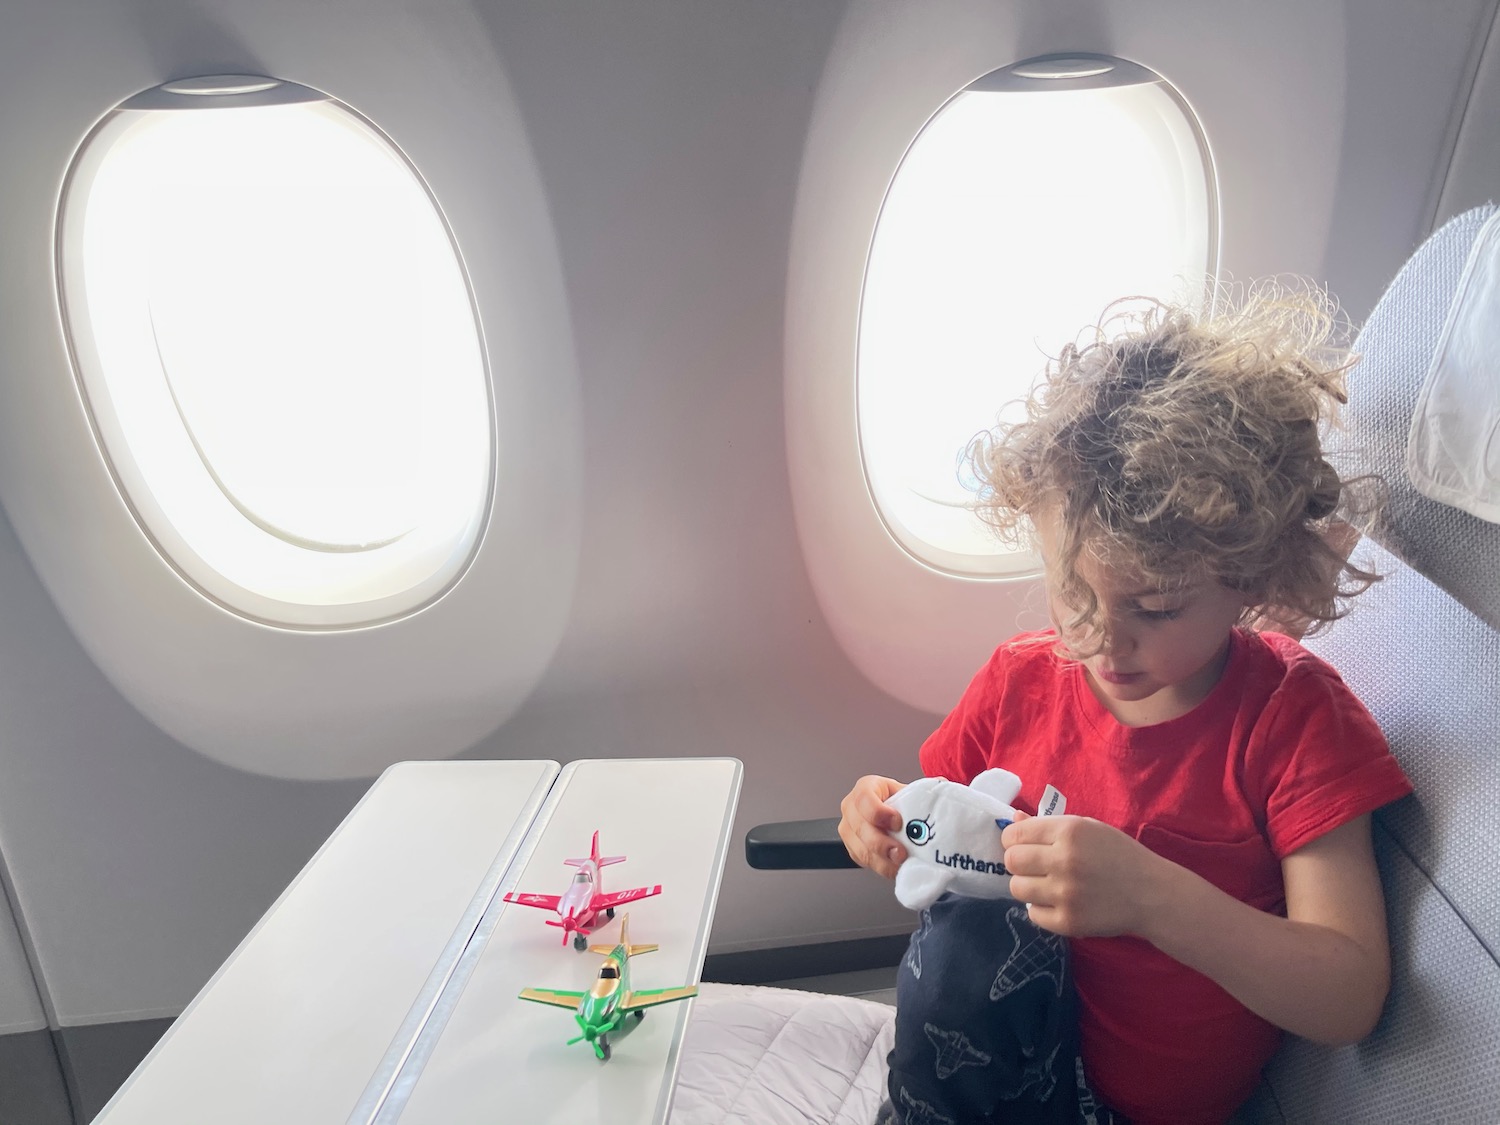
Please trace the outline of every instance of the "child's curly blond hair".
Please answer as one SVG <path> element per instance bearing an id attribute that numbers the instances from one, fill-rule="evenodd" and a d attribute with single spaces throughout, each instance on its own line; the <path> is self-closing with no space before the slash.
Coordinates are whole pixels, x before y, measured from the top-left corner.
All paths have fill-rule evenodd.
<path id="1" fill-rule="evenodd" d="M 1371 514 L 1380 499 L 1379 482 L 1368 477 L 1345 481 L 1323 455 L 1319 430 L 1344 400 L 1343 375 L 1354 358 L 1335 341 L 1336 312 L 1329 298 L 1315 287 L 1278 284 L 1253 285 L 1241 301 L 1218 300 L 1215 311 L 1200 315 L 1187 308 L 1133 299 L 1110 306 L 1089 344 L 1066 346 L 1026 402 L 1026 421 L 978 435 L 966 451 L 976 479 L 979 514 L 1012 542 L 1023 536 L 1038 513 L 1055 516 L 1060 536 L 1048 576 L 1077 615 L 1067 629 L 1091 625 L 1098 612 L 1097 598 L 1075 570 L 1081 553 L 1129 565 L 1164 591 L 1207 577 L 1249 597 L 1244 623 L 1310 632 L 1344 614 L 1343 600 L 1367 589 L 1379 577 L 1350 563 L 1329 541 L 1337 520 Z"/>

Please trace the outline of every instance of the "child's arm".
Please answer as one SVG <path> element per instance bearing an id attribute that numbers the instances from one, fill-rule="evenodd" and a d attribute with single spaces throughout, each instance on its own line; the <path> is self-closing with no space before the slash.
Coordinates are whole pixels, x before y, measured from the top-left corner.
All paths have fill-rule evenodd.
<path id="1" fill-rule="evenodd" d="M 1045 928 L 1070 935 L 1135 934 L 1210 978 L 1267 1021 L 1311 1040 L 1336 1045 L 1356 1042 L 1373 1030 L 1389 987 L 1389 954 L 1383 896 L 1371 844 L 1368 814 L 1328 832 L 1282 860 L 1288 915 L 1285 919 L 1241 903 L 1190 871 L 1163 858 L 1109 825 L 1079 817 L 1034 818 L 1005 829 L 1006 864 L 1013 873 L 1012 894 L 1030 903 L 1032 920 Z"/>
<path id="2" fill-rule="evenodd" d="M 899 865 L 906 857 L 906 849 L 888 836 L 887 832 L 900 830 L 904 821 L 899 813 L 885 802 L 905 786 L 888 777 L 869 775 L 860 778 L 848 795 L 842 800 L 839 834 L 851 858 L 860 865 L 888 878 L 894 878 Z"/>

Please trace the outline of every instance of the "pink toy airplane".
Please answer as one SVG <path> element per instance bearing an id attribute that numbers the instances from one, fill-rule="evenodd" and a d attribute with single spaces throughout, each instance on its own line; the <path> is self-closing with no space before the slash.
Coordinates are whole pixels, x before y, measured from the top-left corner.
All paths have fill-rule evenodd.
<path id="1" fill-rule="evenodd" d="M 588 932 L 614 917 L 615 907 L 658 894 L 663 890 L 660 884 L 607 894 L 602 892 L 599 871 L 602 867 L 623 862 L 626 856 L 602 857 L 599 851 L 599 831 L 594 831 L 589 858 L 564 859 L 565 864 L 579 869 L 567 891 L 561 896 L 511 892 L 504 895 L 504 901 L 556 911 L 562 920 L 547 920 L 546 924 L 562 928 L 564 945 L 572 933 L 574 949 L 581 952 L 588 949 Z"/>

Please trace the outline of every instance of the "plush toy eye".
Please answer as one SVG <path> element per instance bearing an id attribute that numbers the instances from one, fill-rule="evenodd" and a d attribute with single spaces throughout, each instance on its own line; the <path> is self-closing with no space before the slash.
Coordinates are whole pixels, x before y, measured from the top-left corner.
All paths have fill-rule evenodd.
<path id="1" fill-rule="evenodd" d="M 912 842 L 918 845 L 925 845 L 933 836 L 931 825 L 926 820 L 913 820 L 908 822 L 905 827 L 905 833 Z"/>

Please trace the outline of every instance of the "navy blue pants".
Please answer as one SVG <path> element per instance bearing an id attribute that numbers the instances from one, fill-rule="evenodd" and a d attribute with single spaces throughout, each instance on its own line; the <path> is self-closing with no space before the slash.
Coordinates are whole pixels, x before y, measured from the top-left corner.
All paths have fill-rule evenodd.
<path id="1" fill-rule="evenodd" d="M 983 900 L 948 894 L 923 912 L 898 973 L 895 1043 L 889 1058 L 888 1102 L 876 1125 L 1111 1125 L 1116 1119 L 1094 1098 L 1085 1081 L 1078 1043 L 1078 1011 L 1064 938 L 1032 925 L 1024 905 L 1012 900 Z"/>

